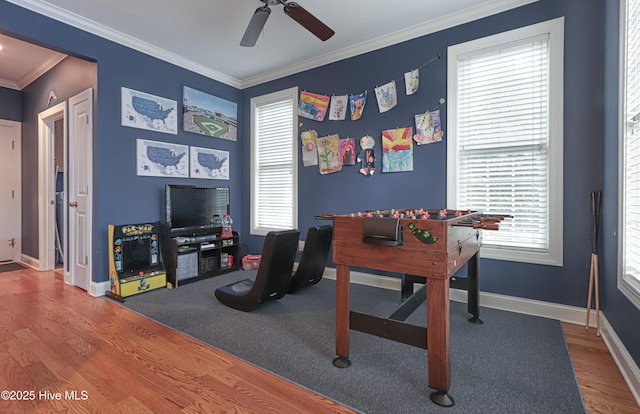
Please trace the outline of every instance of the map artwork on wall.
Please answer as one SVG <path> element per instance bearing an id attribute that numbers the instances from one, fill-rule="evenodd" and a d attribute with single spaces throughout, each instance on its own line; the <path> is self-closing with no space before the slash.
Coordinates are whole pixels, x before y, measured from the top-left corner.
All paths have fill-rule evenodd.
<path id="1" fill-rule="evenodd" d="M 124 126 L 150 130 L 164 133 L 177 134 L 177 102 L 169 99 L 164 98 L 122 87 L 121 90 L 121 125 Z"/>
<path id="2" fill-rule="evenodd" d="M 233 141 L 237 141 L 237 104 L 233 102 L 184 86 L 183 91 L 183 130 L 189 132 L 220 138 Z"/>
<path id="3" fill-rule="evenodd" d="M 144 176 L 181 177 L 189 177 L 189 163 L 188 146 L 177 144 L 137 139 L 137 176 Z"/>
<path id="4" fill-rule="evenodd" d="M 228 180 L 229 178 L 229 152 L 225 151 L 207 148 L 193 147 L 190 147 L 190 177 L 195 178 L 215 179 Z"/>

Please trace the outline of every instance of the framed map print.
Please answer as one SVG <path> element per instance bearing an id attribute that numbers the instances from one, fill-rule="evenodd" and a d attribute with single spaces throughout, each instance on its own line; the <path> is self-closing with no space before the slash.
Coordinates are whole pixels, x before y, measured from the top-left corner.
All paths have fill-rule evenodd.
<path id="1" fill-rule="evenodd" d="M 229 180 L 229 152 L 225 151 L 207 148 L 193 147 L 190 147 L 190 177 L 195 178 L 203 178 Z"/>
<path id="2" fill-rule="evenodd" d="M 172 100 L 122 87 L 121 90 L 121 125 L 124 126 L 149 130 L 153 131 L 173 134 L 177 134 L 177 102 Z"/>
<path id="3" fill-rule="evenodd" d="M 189 177 L 189 159 L 188 146 L 177 144 L 138 139 L 136 143 L 137 151 L 137 176 Z"/>

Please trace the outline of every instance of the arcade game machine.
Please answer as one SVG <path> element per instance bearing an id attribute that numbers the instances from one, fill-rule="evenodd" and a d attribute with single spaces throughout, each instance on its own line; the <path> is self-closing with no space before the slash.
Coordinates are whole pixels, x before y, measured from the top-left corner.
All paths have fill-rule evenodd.
<path id="1" fill-rule="evenodd" d="M 109 255 L 109 275 L 111 288 L 105 295 L 122 302 L 127 297 L 133 295 L 160 288 L 166 287 L 166 273 L 162 258 L 160 244 L 160 227 L 159 222 L 151 223 L 123 225 L 108 225 Z"/>

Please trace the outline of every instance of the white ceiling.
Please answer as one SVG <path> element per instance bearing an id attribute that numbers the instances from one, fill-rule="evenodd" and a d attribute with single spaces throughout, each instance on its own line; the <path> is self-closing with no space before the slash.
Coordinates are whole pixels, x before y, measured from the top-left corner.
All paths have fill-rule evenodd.
<path id="1" fill-rule="evenodd" d="M 256 8 L 265 5 L 259 0 L 95 0 L 89 1 L 67 0 L 7 0 L 13 3 L 138 50 L 236 87 L 243 88 L 373 50 L 533 2 L 538 0 L 296 0 L 299 4 L 334 30 L 336 34 L 326 42 L 322 42 L 284 13 L 282 5 L 271 6 L 271 14 L 255 47 L 249 48 L 238 46 L 244 31 Z M 15 73 L 24 63 L 0 64 L 0 81 L 19 83 Z M 34 49 L 25 50 L 20 55 L 29 55 Z"/>

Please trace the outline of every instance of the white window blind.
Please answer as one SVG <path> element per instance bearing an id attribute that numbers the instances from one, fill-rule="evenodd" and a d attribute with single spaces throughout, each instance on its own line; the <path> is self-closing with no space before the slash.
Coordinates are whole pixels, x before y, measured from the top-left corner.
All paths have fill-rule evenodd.
<path id="1" fill-rule="evenodd" d="M 623 121 L 622 142 L 622 200 L 623 208 L 622 219 L 623 227 L 621 231 L 623 243 L 623 279 L 627 284 L 626 288 L 630 290 L 636 306 L 640 307 L 640 0 L 626 0 L 626 14 L 621 21 L 625 22 L 624 27 L 627 33 L 621 38 L 626 39 L 626 47 L 624 48 L 625 62 L 623 70 L 624 98 Z"/>
<path id="2" fill-rule="evenodd" d="M 458 143 L 459 155 L 458 188 L 459 205 L 486 212 L 506 213 L 515 217 L 502 224 L 500 232 L 484 232 L 483 244 L 543 251 L 547 251 L 548 169 L 548 42 L 544 39 L 469 57 L 459 60 Z"/>
<path id="3" fill-rule="evenodd" d="M 449 47 L 449 60 L 448 167 L 448 183 L 447 206 L 451 208 L 471 209 L 486 213 L 505 214 L 513 217 L 500 223 L 500 231 L 483 231 L 483 257 L 555 265 L 562 265 L 562 70 L 563 19 L 550 21 Z"/>
<path id="4" fill-rule="evenodd" d="M 289 90 L 252 99 L 252 214 L 251 233 L 264 235 L 270 231 L 297 228 L 297 155 L 295 143 L 297 132 L 295 123 L 296 91 Z"/>

